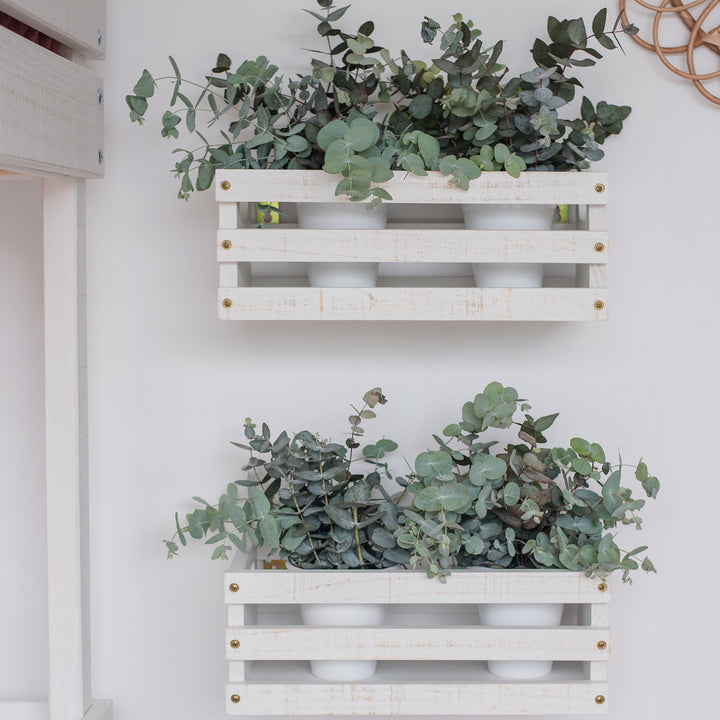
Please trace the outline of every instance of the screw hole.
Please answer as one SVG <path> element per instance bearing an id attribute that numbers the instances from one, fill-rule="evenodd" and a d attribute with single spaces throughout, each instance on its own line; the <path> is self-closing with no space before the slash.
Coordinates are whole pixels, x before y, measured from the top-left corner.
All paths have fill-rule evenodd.
<path id="1" fill-rule="evenodd" d="M 601 300 L 596 300 L 594 303 L 594 308 L 597 310 L 602 310 L 605 306 L 604 302 Z M 604 583 L 600 583 L 602 584 L 604 590 Z"/>
<path id="2" fill-rule="evenodd" d="M 234 592 L 238 592 L 239 588 L 239 586 L 237 583 L 233 583 L 229 585 L 229 590 L 234 593 Z M 231 302 L 227 300 L 223 302 Z"/>
<path id="3" fill-rule="evenodd" d="M 605 190 L 605 185 L 601 183 L 597 183 L 594 188 L 596 193 L 603 193 Z"/>
<path id="4" fill-rule="evenodd" d="M 221 189 L 225 191 L 229 190 L 231 186 L 230 182 L 228 181 L 222 181 L 220 184 Z"/>
<path id="5" fill-rule="evenodd" d="M 605 697 L 602 695 L 597 695 L 595 698 L 595 702 L 599 705 L 604 704 L 605 700 Z"/>

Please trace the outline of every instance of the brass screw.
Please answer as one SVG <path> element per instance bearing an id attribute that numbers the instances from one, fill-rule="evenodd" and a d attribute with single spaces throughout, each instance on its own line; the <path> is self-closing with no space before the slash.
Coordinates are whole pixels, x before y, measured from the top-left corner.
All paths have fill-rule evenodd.
<path id="1" fill-rule="evenodd" d="M 599 253 L 604 251 L 605 247 L 603 243 L 599 242 L 597 243 L 596 243 L 594 247 L 595 251 Z"/>
<path id="2" fill-rule="evenodd" d="M 234 593 L 239 591 L 239 586 L 237 583 L 233 583 L 229 585 L 229 590 Z"/>
<path id="3" fill-rule="evenodd" d="M 597 649 L 602 650 L 603 650 L 607 647 L 607 643 L 605 641 L 601 640 L 597 642 Z"/>
<path id="4" fill-rule="evenodd" d="M 599 183 L 597 184 L 596 184 L 594 190 L 598 193 L 602 193 L 605 191 L 605 187 L 603 183 Z"/>
<path id="5" fill-rule="evenodd" d="M 224 240 L 221 244 L 224 249 L 230 249 L 232 246 L 232 244 L 230 240 Z"/>
<path id="6" fill-rule="evenodd" d="M 600 592 L 604 592 L 607 590 L 607 586 L 606 583 L 602 582 L 598 584 L 597 588 Z M 597 307 L 597 302 L 596 305 Z"/>
<path id="7" fill-rule="evenodd" d="M 605 697 L 602 695 L 597 695 L 595 698 L 595 703 L 600 705 L 605 703 Z"/>
<path id="8" fill-rule="evenodd" d="M 220 184 L 221 189 L 225 191 L 229 190 L 231 186 L 230 182 L 228 181 L 222 181 Z"/>
<path id="9" fill-rule="evenodd" d="M 223 307 L 228 308 L 232 307 L 232 300 L 228 298 L 225 298 L 222 302 Z M 234 585 L 235 589 L 233 592 L 237 591 L 237 585 L 233 584 L 231 587 L 231 591 Z"/>
<path id="10" fill-rule="evenodd" d="M 240 643 L 239 640 L 235 639 L 234 639 L 230 641 L 230 646 L 235 649 L 239 647 Z"/>
<path id="11" fill-rule="evenodd" d="M 597 310 L 602 310 L 605 306 L 603 301 L 601 300 L 596 300 L 594 303 L 594 308 Z M 600 583 L 603 587 L 602 588 L 604 591 L 604 584 Z"/>
<path id="12" fill-rule="evenodd" d="M 240 701 L 240 696 L 237 694 L 233 694 L 231 697 L 231 701 L 234 703 L 239 703 Z M 597 697 L 596 700 L 597 702 Z"/>

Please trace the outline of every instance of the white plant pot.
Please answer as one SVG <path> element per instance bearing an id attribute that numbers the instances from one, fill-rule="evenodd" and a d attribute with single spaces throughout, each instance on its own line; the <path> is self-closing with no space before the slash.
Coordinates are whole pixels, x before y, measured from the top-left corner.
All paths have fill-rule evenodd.
<path id="1" fill-rule="evenodd" d="M 383 205 L 367 211 L 365 203 L 347 203 L 300 203 L 297 208 L 299 227 L 303 229 L 328 229 L 332 230 L 351 229 L 385 229 L 387 222 L 387 208 Z M 310 287 L 375 287 L 377 283 L 378 263 L 311 262 L 308 266 L 308 276 Z"/>
<path id="2" fill-rule="evenodd" d="M 313 626 L 378 626 L 383 624 L 387 613 L 387 606 L 378 604 L 302 604 L 300 608 L 303 624 Z M 363 680 L 375 675 L 377 660 L 350 661 L 339 660 L 310 660 L 312 674 L 319 679 L 335 682 L 346 682 Z"/>
<path id="3" fill-rule="evenodd" d="M 548 230 L 552 228 L 555 211 L 555 205 L 497 204 L 463 204 L 463 211 L 466 229 L 479 230 Z M 542 287 L 544 267 L 542 263 L 476 263 L 472 265 L 476 287 Z"/>
<path id="4" fill-rule="evenodd" d="M 559 603 L 531 604 L 495 603 L 479 604 L 480 618 L 482 625 L 493 627 L 544 627 L 560 625 L 563 611 L 563 604 Z M 489 660 L 487 664 L 490 673 L 502 678 L 523 680 L 540 678 L 550 674 L 552 670 L 553 661 L 509 661 Z"/>

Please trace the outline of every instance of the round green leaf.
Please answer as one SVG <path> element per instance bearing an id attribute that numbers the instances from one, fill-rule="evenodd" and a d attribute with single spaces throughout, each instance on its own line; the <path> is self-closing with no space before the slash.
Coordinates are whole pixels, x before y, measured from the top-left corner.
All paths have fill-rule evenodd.
<path id="1" fill-rule="evenodd" d="M 424 478 L 431 478 L 450 473 L 453 465 L 451 456 L 443 451 L 434 451 L 420 454 L 415 461 L 415 469 L 418 476 Z"/>
<path id="2" fill-rule="evenodd" d="M 472 499 L 465 487 L 457 483 L 447 483 L 441 486 L 433 486 L 424 488 L 415 496 L 414 505 L 419 509 L 424 511 L 435 512 L 442 510 L 450 512 L 456 511 L 462 508 L 473 500 Z"/>

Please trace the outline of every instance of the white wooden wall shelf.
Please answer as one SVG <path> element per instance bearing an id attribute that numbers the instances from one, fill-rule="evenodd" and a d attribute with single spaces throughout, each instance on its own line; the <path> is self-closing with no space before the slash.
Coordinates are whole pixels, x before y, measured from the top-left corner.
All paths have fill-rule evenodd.
<path id="1" fill-rule="evenodd" d="M 49 666 L 49 686 L 46 700 L 0 702 L 1 720 L 109 720 L 112 712 L 111 701 L 93 699 L 91 691 L 89 633 L 88 516 L 85 215 L 85 178 L 103 176 L 103 79 L 83 66 L 87 58 L 102 59 L 105 49 L 105 0 L 0 0 L 0 11 L 59 42 L 57 54 L 2 26 L 0 33 L 0 169 L 43 178 L 43 208 L 45 381 Z"/>
<path id="2" fill-rule="evenodd" d="M 609 584 L 570 571 L 456 571 L 445 585 L 414 571 L 336 571 L 243 569 L 244 556 L 238 556 L 224 578 L 228 618 L 226 648 L 230 677 L 226 689 L 226 714 L 244 716 L 305 715 L 451 716 L 600 714 L 608 712 L 607 663 L 611 646 L 607 612 L 610 595 Z M 481 602 L 567 602 L 564 625 L 552 628 L 492 628 L 479 626 L 477 604 Z M 299 610 L 300 603 L 388 603 L 388 619 L 382 627 L 302 627 Z M 358 683 L 328 682 L 312 677 L 307 660 L 379 660 L 376 676 Z M 487 672 L 484 660 L 556 660 L 551 676 L 534 681 L 503 681 Z"/>
<path id="3" fill-rule="evenodd" d="M 216 197 L 219 204 L 218 259 L 220 266 L 218 313 L 221 320 L 472 320 L 581 321 L 606 320 L 608 316 L 606 280 L 608 241 L 605 210 L 608 199 L 608 181 L 606 173 L 525 173 L 517 180 L 504 173 L 484 173 L 466 192 L 449 185 L 448 179 L 435 172 L 424 178 L 398 173 L 387 185 L 395 204 L 456 205 L 467 203 L 570 204 L 577 222 L 552 231 L 467 231 L 461 223 L 428 225 L 389 223 L 385 230 L 309 230 L 282 223 L 259 229 L 245 222 L 256 202 L 281 202 L 281 212 L 286 203 L 313 202 L 348 202 L 333 195 L 337 179 L 318 170 L 227 170 L 216 173 Z M 538 262 L 576 267 L 570 287 L 516 288 L 475 288 L 471 276 L 443 278 L 380 278 L 378 288 L 308 288 L 306 278 L 256 278 L 252 272 L 253 263 L 303 263 L 311 261 L 408 263 Z"/>

